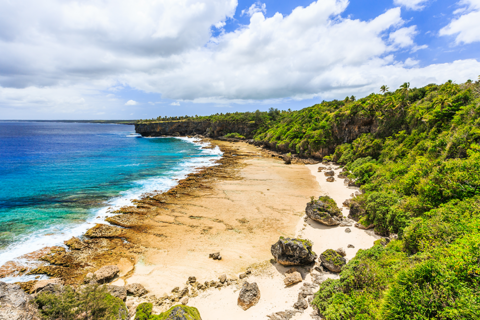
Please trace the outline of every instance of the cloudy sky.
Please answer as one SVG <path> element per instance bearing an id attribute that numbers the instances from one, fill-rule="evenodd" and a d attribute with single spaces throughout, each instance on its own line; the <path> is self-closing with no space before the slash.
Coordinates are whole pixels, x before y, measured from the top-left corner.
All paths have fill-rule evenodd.
<path id="1" fill-rule="evenodd" d="M 459 83 L 480 76 L 480 0 L 268 0 L 262 1 L 218 0 L 0 0 L 0 119 L 142 119 L 168 115 L 203 114 L 275 108 L 298 109 L 326 100 L 353 95 L 360 97 L 376 91 L 384 84 L 394 89 L 407 80 L 415 87 L 452 80 Z"/>

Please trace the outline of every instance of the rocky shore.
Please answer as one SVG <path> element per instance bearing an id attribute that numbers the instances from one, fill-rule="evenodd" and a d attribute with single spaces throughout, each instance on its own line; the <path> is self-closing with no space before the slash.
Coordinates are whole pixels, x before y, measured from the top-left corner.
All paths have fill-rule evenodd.
<path id="1" fill-rule="evenodd" d="M 328 278 L 335 277 L 347 260 L 352 258 L 358 249 L 370 247 L 376 238 L 372 233 L 355 227 L 342 205 L 357 190 L 341 179 L 341 169 L 332 165 L 328 168 L 318 163 L 305 166 L 289 166 L 284 164 L 284 156 L 271 151 L 262 150 L 242 142 L 215 141 L 225 154 L 217 166 L 206 168 L 180 181 L 178 186 L 162 194 L 149 194 L 136 201 L 134 206 L 124 207 L 106 221 L 110 224 L 100 224 L 90 229 L 83 239 L 72 238 L 65 243 L 66 247 L 51 248 L 39 258 L 46 264 L 29 270 L 12 270 L 16 274 L 46 274 L 52 278 L 46 281 L 32 281 L 3 288 L 4 292 L 21 288 L 27 302 L 47 288 L 54 286 L 70 286 L 77 287 L 90 283 L 105 284 L 112 295 L 125 302 L 126 311 L 133 320 L 138 307 L 151 315 L 169 311 L 177 305 L 193 306 L 204 319 L 223 319 L 227 313 L 230 319 L 299 319 L 319 318 L 310 304 L 320 283 Z M 321 166 L 334 174 L 324 175 Z M 308 200 L 311 195 L 323 196 Z M 299 159 L 296 163 L 310 163 Z"/>

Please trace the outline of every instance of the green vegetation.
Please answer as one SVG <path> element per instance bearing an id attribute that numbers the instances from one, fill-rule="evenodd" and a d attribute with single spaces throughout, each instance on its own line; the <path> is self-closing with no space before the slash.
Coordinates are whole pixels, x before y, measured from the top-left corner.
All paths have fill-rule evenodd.
<path id="1" fill-rule="evenodd" d="M 334 250 L 332 249 L 328 249 L 322 253 L 322 255 L 327 262 L 331 263 L 335 266 L 339 267 L 343 265 L 344 263 L 344 259 L 342 259 L 342 256 Z"/>
<path id="2" fill-rule="evenodd" d="M 311 203 L 313 204 L 317 204 L 321 203 L 321 205 L 317 206 L 315 206 L 315 211 L 323 218 L 325 218 L 331 216 L 335 216 L 339 217 L 343 216 L 341 211 L 338 207 L 335 201 L 331 197 L 327 196 L 320 196 L 317 201 L 313 198 L 315 197 L 311 197 Z"/>
<path id="3" fill-rule="evenodd" d="M 142 303 L 137 307 L 136 311 L 135 320 L 170 320 L 178 319 L 197 320 L 201 319 L 199 312 L 196 308 L 182 305 L 173 306 L 169 310 L 164 312 L 159 315 L 152 315 L 152 311 L 153 307 L 152 303 Z"/>
<path id="4" fill-rule="evenodd" d="M 47 319 L 55 319 L 72 320 L 76 319 L 99 320 L 127 319 L 128 312 L 124 302 L 118 298 L 111 296 L 107 291 L 106 286 L 92 285 L 87 285 L 81 287 L 76 290 L 68 286 L 54 293 L 40 293 L 34 300 L 38 307 L 42 318 Z"/>
<path id="5" fill-rule="evenodd" d="M 226 134 L 225 137 L 226 138 L 233 138 L 240 139 L 244 139 L 246 138 L 242 135 L 238 133 L 228 133 L 230 134 Z"/>

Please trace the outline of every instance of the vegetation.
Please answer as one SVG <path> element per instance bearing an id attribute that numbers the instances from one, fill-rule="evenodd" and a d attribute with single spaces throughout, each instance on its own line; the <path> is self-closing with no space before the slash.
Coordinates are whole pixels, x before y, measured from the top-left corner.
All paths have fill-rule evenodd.
<path id="1" fill-rule="evenodd" d="M 39 294 L 34 301 L 39 308 L 42 318 L 47 319 L 53 319 L 72 320 L 76 319 L 97 320 L 127 319 L 128 312 L 124 302 L 120 299 L 109 294 L 105 286 L 93 285 L 86 285 L 75 290 L 71 287 L 67 286 L 54 293 L 48 292 Z"/>
<path id="2" fill-rule="evenodd" d="M 230 133 L 226 135 L 225 134 L 225 138 L 233 138 L 240 139 L 244 139 L 246 138 L 242 135 L 238 133 Z"/>
<path id="3" fill-rule="evenodd" d="M 182 305 L 173 306 L 168 310 L 164 312 L 159 315 L 152 315 L 152 311 L 153 307 L 152 303 L 142 303 L 137 307 L 136 311 L 135 320 L 168 320 L 181 319 L 185 318 L 189 320 L 200 320 L 201 318 L 199 313 L 196 308 Z"/>

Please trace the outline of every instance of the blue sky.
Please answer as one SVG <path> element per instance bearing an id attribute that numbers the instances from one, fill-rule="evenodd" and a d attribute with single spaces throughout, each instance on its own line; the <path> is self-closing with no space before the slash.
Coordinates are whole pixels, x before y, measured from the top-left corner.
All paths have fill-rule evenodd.
<path id="1" fill-rule="evenodd" d="M 480 76 L 480 28 L 475 27 L 480 18 L 480 0 L 330 0 L 308 1 L 167 0 L 151 1 L 108 0 L 102 1 L 45 0 L 41 4 L 33 0 L 14 2 L 0 1 L 0 119 L 142 119 L 168 115 L 204 115 L 223 112 L 266 110 L 271 107 L 296 110 L 327 100 L 353 95 L 363 96 L 375 91 L 384 83 L 394 89 L 407 80 L 415 87 L 451 79 L 459 83 Z"/>

